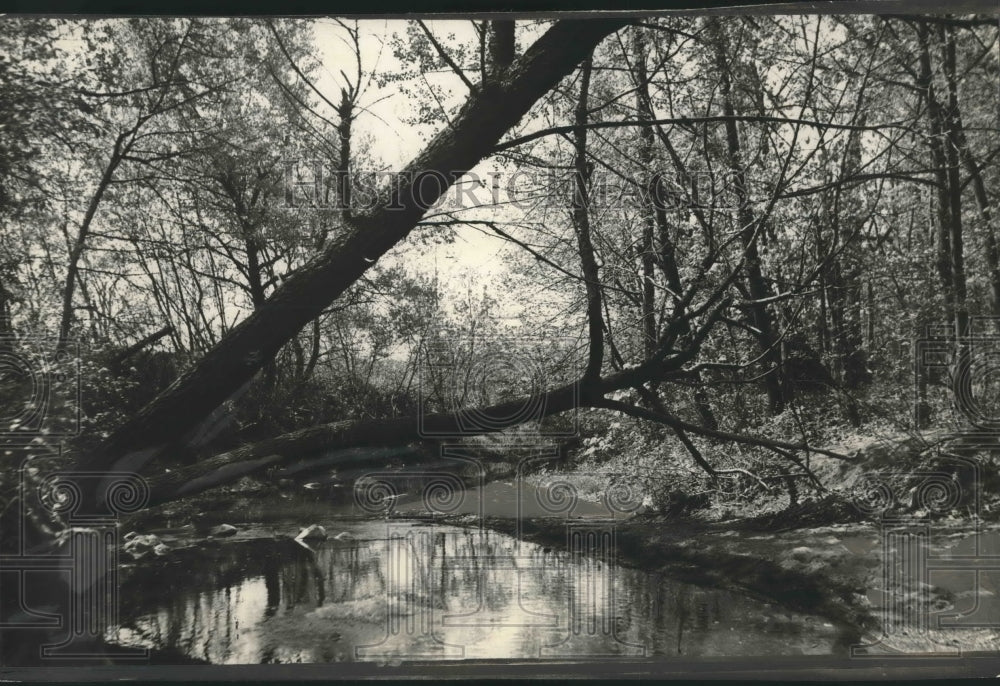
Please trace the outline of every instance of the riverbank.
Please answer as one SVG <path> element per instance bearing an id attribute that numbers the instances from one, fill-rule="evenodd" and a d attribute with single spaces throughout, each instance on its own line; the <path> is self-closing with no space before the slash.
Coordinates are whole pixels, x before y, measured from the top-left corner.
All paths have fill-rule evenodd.
<path id="1" fill-rule="evenodd" d="M 858 655 L 903 654 L 907 655 L 989 653 L 1000 651 L 1000 631 L 996 628 L 973 625 L 991 617 L 996 624 L 997 578 L 980 573 L 978 582 L 966 572 L 936 572 L 922 587 L 901 598 L 901 588 L 886 585 L 886 572 L 897 575 L 904 571 L 886 562 L 883 527 L 858 522 L 789 529 L 781 532 L 762 531 L 754 520 L 713 523 L 671 520 L 660 516 L 639 516 L 615 522 L 615 548 L 619 564 L 662 573 L 685 582 L 742 593 L 798 611 L 825 616 L 841 630 L 839 648 Z M 967 556 L 977 537 L 984 555 L 1000 554 L 1000 526 L 994 525 L 976 531 L 965 523 L 937 525 L 928 543 L 929 557 Z M 525 540 L 555 546 L 567 546 L 567 521 L 550 518 L 515 519 L 487 516 L 485 527 L 510 534 L 519 533 Z M 978 620 L 964 627 L 937 628 L 937 618 L 979 612 Z M 907 613 L 926 613 L 927 627 L 907 626 Z M 473 525 L 472 517 L 454 519 Z M 913 526 L 910 532 L 924 532 L 920 526 Z"/>

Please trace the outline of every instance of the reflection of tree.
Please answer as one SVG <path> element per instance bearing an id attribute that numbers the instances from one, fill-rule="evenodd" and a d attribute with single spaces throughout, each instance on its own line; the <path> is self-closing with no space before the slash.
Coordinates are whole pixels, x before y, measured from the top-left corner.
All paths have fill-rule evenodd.
<path id="1" fill-rule="evenodd" d="M 255 540 L 175 550 L 169 557 L 150 565 L 141 565 L 124 571 L 120 594 L 123 613 L 130 615 L 151 611 L 161 604 L 164 598 L 178 599 L 194 597 L 200 591 L 211 591 L 237 586 L 252 576 L 264 576 L 270 565 L 282 565 L 302 560 L 310 553 L 290 540 Z M 159 589 L 156 594 L 146 593 L 151 588 Z"/>
<path id="2" fill-rule="evenodd" d="M 351 601 L 385 593 L 385 580 L 379 565 L 380 556 L 372 545 L 356 544 L 345 547 L 325 547 L 319 551 L 319 560 L 326 571 L 328 599 L 332 603 Z"/>
<path id="3" fill-rule="evenodd" d="M 324 575 L 319 562 L 319 554 L 306 550 L 304 554 L 299 556 L 282 567 L 281 572 L 282 586 L 285 590 L 287 610 L 291 610 L 298 605 L 313 605 L 320 606 L 325 602 L 326 594 Z"/>
<path id="4" fill-rule="evenodd" d="M 265 613 L 265 617 L 271 617 L 276 613 L 280 604 L 281 594 L 281 586 L 280 567 L 276 564 L 269 564 L 266 569 L 264 575 L 267 597 L 267 603 Z"/>
<path id="5" fill-rule="evenodd" d="M 287 565 L 282 568 L 282 586 L 285 590 L 286 606 L 289 611 L 295 608 L 297 605 L 304 604 L 308 590 L 308 577 L 304 572 L 304 568 L 300 565 L 291 564 Z"/>
<path id="6" fill-rule="evenodd" d="M 413 527 L 389 542 L 405 554 L 403 567 L 390 566 L 386 541 L 329 542 L 312 552 L 286 540 L 233 543 L 197 552 L 211 561 L 194 566 L 183 560 L 133 571 L 123 587 L 123 617 L 134 618 L 123 634 L 157 648 L 173 649 L 214 662 L 240 658 L 266 662 L 336 659 L 354 645 L 378 638 L 364 632 L 377 631 L 386 602 L 402 602 L 408 613 L 431 612 L 437 637 L 448 635 L 440 617 L 477 611 L 504 620 L 526 613 L 556 614 L 562 631 L 575 598 L 583 603 L 575 608 L 584 631 L 573 639 L 573 648 L 598 655 L 625 649 L 628 644 L 643 644 L 659 654 L 728 655 L 798 651 L 797 623 L 777 625 L 759 602 L 721 590 L 680 583 L 664 575 L 615 567 L 614 582 L 602 588 L 600 582 L 608 572 L 607 563 L 583 556 L 573 557 L 491 532 Z M 514 656 L 537 656 L 538 647 L 553 638 L 527 626 L 510 646 Z M 248 618 L 261 634 L 260 653 L 247 653 L 241 641 L 249 607 L 260 614 Z M 497 650 L 490 642 L 490 622 L 462 637 L 480 650 Z M 422 641 L 429 637 L 418 631 L 398 646 L 402 652 Z M 164 590 L 153 595 L 146 592 L 150 587 Z M 400 592 L 399 597 L 388 597 L 391 588 Z M 368 628 L 357 629 L 355 618 Z"/>
<path id="7" fill-rule="evenodd" d="M 187 653 L 216 663 L 224 658 L 237 639 L 236 630 L 237 607 L 247 600 L 244 596 L 248 582 L 262 582 L 266 596 L 265 618 L 274 615 L 280 606 L 283 588 L 288 592 L 285 574 L 289 568 L 298 569 L 299 578 L 314 577 L 314 586 L 323 584 L 311 554 L 293 542 L 287 541 L 249 541 L 177 550 L 157 564 L 138 566 L 126 571 L 120 589 L 120 617 L 133 619 L 122 624 L 124 628 L 134 633 L 136 638 L 155 647 L 176 647 Z"/>

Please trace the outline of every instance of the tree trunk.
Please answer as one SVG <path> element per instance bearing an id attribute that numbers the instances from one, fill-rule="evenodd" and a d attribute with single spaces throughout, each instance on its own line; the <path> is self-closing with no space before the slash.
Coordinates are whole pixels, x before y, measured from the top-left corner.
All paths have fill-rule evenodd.
<path id="1" fill-rule="evenodd" d="M 123 469 L 135 472 L 150 461 L 162 446 L 179 435 L 190 434 L 206 416 L 248 382 L 304 325 L 315 318 L 379 258 L 406 237 L 429 206 L 439 198 L 450 185 L 490 153 L 501 137 L 526 114 L 534 102 L 566 76 L 602 39 L 625 24 L 625 19 L 561 21 L 546 32 L 511 68 L 510 74 L 487 95 L 473 93 L 455 118 L 391 184 L 382 207 L 366 217 L 360 217 L 315 260 L 295 273 L 259 308 L 238 325 L 187 372 L 111 436 L 103 446 L 80 459 L 80 468 L 91 470 Z"/>
<path id="2" fill-rule="evenodd" d="M 657 326 L 655 314 L 655 298 L 654 279 L 655 255 L 654 238 L 655 212 L 653 206 L 654 198 L 649 198 L 645 204 L 640 245 L 641 283 L 641 333 L 645 358 L 649 359 L 655 352 L 657 345 Z M 649 121 L 654 119 L 648 92 L 648 78 L 646 66 L 647 52 L 642 28 L 636 27 L 633 31 L 633 49 L 635 57 L 635 72 L 636 80 L 640 85 L 636 91 L 636 107 L 641 119 Z M 640 180 L 641 194 L 645 194 L 651 186 L 654 134 L 651 126 L 641 126 L 639 130 L 639 143 L 638 158 L 640 165 Z"/>
<path id="3" fill-rule="evenodd" d="M 294 460 L 316 459 L 326 454 L 344 451 L 334 462 L 341 464 L 366 464 L 372 457 L 363 451 L 344 449 L 402 445 L 434 435 L 468 435 L 470 423 L 476 425 L 478 434 L 494 433 L 510 428 L 511 424 L 503 421 L 477 421 L 477 417 L 510 417 L 522 415 L 525 407 L 535 408 L 530 417 L 535 420 L 582 408 L 600 408 L 619 409 L 623 404 L 605 400 L 604 396 L 618 390 L 639 387 L 650 378 L 663 376 L 663 369 L 638 367 L 626 370 L 589 382 L 590 394 L 582 394 L 583 380 L 486 408 L 378 420 L 349 420 L 311 427 L 245 446 L 202 460 L 196 465 L 163 473 L 148 480 L 152 505 L 188 496 Z M 663 411 L 653 419 L 674 429 L 722 441 L 729 441 L 787 451 L 806 450 L 840 459 L 850 459 L 838 453 L 809 445 L 731 433 L 686 422 Z"/>
<path id="4" fill-rule="evenodd" d="M 956 334 L 960 337 L 967 335 L 968 316 L 967 301 L 967 284 L 964 262 L 964 242 L 963 238 L 961 165 L 960 152 L 962 148 L 961 122 L 959 109 L 956 64 L 956 45 L 952 28 L 939 25 L 939 37 L 942 44 L 943 58 L 948 97 L 948 104 L 944 121 L 947 136 L 946 157 L 948 172 L 948 206 L 950 217 L 950 254 L 951 270 L 954 281 Z"/>
<path id="5" fill-rule="evenodd" d="M 962 157 L 972 179 L 974 192 L 978 208 L 984 224 L 985 246 L 986 259 L 989 272 L 989 279 L 991 299 L 991 311 L 994 317 L 1000 317 L 1000 247 L 997 242 L 995 221 L 994 216 L 980 168 L 975 158 L 965 142 L 964 130 L 960 127 L 958 131 L 962 147 Z"/>
<path id="6" fill-rule="evenodd" d="M 683 288 L 676 259 L 676 248 L 671 237 L 665 202 L 667 191 L 662 175 L 653 171 L 654 128 L 650 125 L 639 127 L 640 145 L 638 157 L 642 166 L 639 182 L 645 213 L 643 226 L 642 257 L 643 288 L 642 293 L 642 310 L 644 350 L 647 358 L 651 357 L 659 342 L 659 328 L 655 319 L 654 286 L 654 266 L 658 267 L 669 289 L 674 295 L 675 310 L 671 313 L 676 318 L 685 314 L 679 301 Z M 633 34 L 633 52 L 635 57 L 636 109 L 642 119 L 655 120 L 649 88 L 649 78 L 647 68 L 647 47 L 643 30 L 637 27 Z M 718 429 L 718 423 L 702 383 L 701 371 L 693 373 L 693 402 L 705 428 Z M 650 385 L 655 395 L 657 384 L 653 381 Z M 685 327 L 684 335 L 690 334 L 690 327 Z"/>
<path id="7" fill-rule="evenodd" d="M 338 126 L 339 150 L 336 173 L 338 190 L 338 201 L 344 226 L 351 224 L 353 216 L 352 208 L 353 204 L 353 182 L 351 171 L 352 130 L 355 104 L 353 98 L 353 91 L 342 90 L 342 99 L 337 111 L 340 118 Z"/>
<path id="8" fill-rule="evenodd" d="M 115 172 L 131 145 L 124 143 L 129 134 L 123 133 L 116 138 L 110 158 L 103 172 L 94 193 L 91 197 L 69 253 L 63 291 L 61 317 L 56 350 L 62 351 L 66 349 L 70 330 L 73 320 L 73 301 L 79 275 L 79 263 L 82 257 L 90 231 L 91 225 L 104 194 L 111 183 Z"/>
<path id="9" fill-rule="evenodd" d="M 725 124 L 727 149 L 730 169 L 733 175 L 741 233 L 742 246 L 744 250 L 748 290 L 753 301 L 749 308 L 752 326 L 758 331 L 757 338 L 762 351 L 764 364 L 769 368 L 763 377 L 770 413 L 781 414 L 788 400 L 785 395 L 789 390 L 788 385 L 783 383 L 783 364 L 771 314 L 764 300 L 773 295 L 763 272 L 758 246 L 758 236 L 762 228 L 751 205 L 746 180 L 746 172 L 742 160 L 741 144 L 736 121 L 730 66 L 726 54 L 726 42 L 718 21 L 713 18 L 711 22 L 715 33 L 715 59 L 720 72 L 720 89 L 724 114 L 727 118 Z"/>
<path id="10" fill-rule="evenodd" d="M 14 340 L 15 336 L 11 316 L 11 294 L 7 289 L 2 278 L 0 278 L 0 355 L 8 355 L 14 353 Z"/>
<path id="11" fill-rule="evenodd" d="M 489 26 L 490 78 L 494 80 L 502 77 L 505 72 L 514 61 L 515 53 L 515 22 L 511 20 L 491 20 Z"/>
<path id="12" fill-rule="evenodd" d="M 937 235 L 936 266 L 942 287 L 947 318 L 951 322 L 957 322 L 957 306 L 951 244 L 953 232 L 952 223 L 954 217 L 950 189 L 951 177 L 948 171 L 948 159 L 945 151 L 943 126 L 944 116 L 941 105 L 936 95 L 933 80 L 933 70 L 929 44 L 930 38 L 927 23 L 920 23 L 917 28 L 919 47 L 919 60 L 920 70 L 918 85 L 923 91 L 926 99 L 929 130 L 928 144 L 935 169 L 935 179 L 937 183 Z"/>
<path id="13" fill-rule="evenodd" d="M 592 66 L 592 57 L 588 56 L 581 67 L 581 78 L 580 93 L 575 111 L 575 123 L 579 128 L 575 131 L 574 179 L 574 190 L 572 200 L 572 213 L 585 284 L 589 347 L 587 367 L 584 374 L 585 392 L 590 392 L 589 385 L 600 378 L 603 364 L 604 324 L 602 309 L 602 296 L 598 268 L 591 237 L 589 185 L 591 168 L 587 158 L 587 123 L 588 99 Z"/>

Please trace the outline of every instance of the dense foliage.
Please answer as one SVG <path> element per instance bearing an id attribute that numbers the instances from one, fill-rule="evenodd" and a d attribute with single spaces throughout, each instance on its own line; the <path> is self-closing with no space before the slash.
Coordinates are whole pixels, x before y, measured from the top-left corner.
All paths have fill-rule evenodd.
<path id="1" fill-rule="evenodd" d="M 579 69 L 546 94 L 475 169 L 425 214 L 410 235 L 295 336 L 225 403 L 224 414 L 166 460 L 180 465 L 300 429 L 337 421 L 384 420 L 493 404 L 583 380 L 579 412 L 521 417 L 546 441 L 565 444 L 577 469 L 629 473 L 655 505 L 668 511 L 743 502 L 748 496 L 780 494 L 786 504 L 818 491 L 808 468 L 809 446 L 840 445 L 854 437 L 950 425 L 955 415 L 947 367 L 962 363 L 965 333 L 997 334 L 989 317 L 1000 316 L 1000 254 L 997 247 L 997 25 L 986 18 L 815 16 L 657 18 L 628 25 L 601 43 Z M 487 98 L 549 22 L 347 22 L 136 18 L 88 20 L 5 18 L 0 40 L 0 339 L 11 354 L 40 349 L 72 353 L 52 396 L 81 415 L 70 451 L 90 452 L 270 300 L 275 291 L 338 241 L 370 208 L 377 176 L 450 127 L 465 96 Z M 928 326 L 942 326 L 946 365 L 913 368 Z M 25 377 L 15 369 L 3 379 L 15 435 Z M 993 397 L 985 374 L 970 390 L 986 407 Z"/>

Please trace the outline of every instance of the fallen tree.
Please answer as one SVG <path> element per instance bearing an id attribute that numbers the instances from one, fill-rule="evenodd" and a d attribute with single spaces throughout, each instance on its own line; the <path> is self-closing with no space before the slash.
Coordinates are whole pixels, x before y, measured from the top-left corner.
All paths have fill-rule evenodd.
<path id="1" fill-rule="evenodd" d="M 713 246 L 687 284 L 676 282 L 672 312 L 640 365 L 626 369 L 616 360 L 615 372 L 603 377 L 606 323 L 601 315 L 605 302 L 589 227 L 589 200 L 586 188 L 588 107 L 586 100 L 592 50 L 603 38 L 630 23 L 625 19 L 558 21 L 516 60 L 475 87 L 456 116 L 384 190 L 380 207 L 369 215 L 351 215 L 343 231 L 314 261 L 292 274 L 269 298 L 146 407 L 135 413 L 97 449 L 77 457 L 77 470 L 91 472 L 139 472 L 150 482 L 154 503 L 184 497 L 297 458 L 336 449 L 403 444 L 420 438 L 420 423 L 441 435 L 457 430 L 463 411 L 426 416 L 364 421 L 343 421 L 304 429 L 199 460 L 194 466 L 179 468 L 169 460 L 175 449 L 205 451 L 200 445 L 225 401 L 238 394 L 282 347 L 356 281 L 384 254 L 405 239 L 427 211 L 462 175 L 495 151 L 500 140 L 529 110 L 533 104 L 584 61 L 584 80 L 575 124 L 577 185 L 572 202 L 580 258 L 586 286 L 589 349 L 586 373 L 578 381 L 479 411 L 506 417 L 529 401 L 541 404 L 543 417 L 578 408 L 602 408 L 664 424 L 672 429 L 702 468 L 713 472 L 685 435 L 691 433 L 722 441 L 733 441 L 763 447 L 801 466 L 794 452 L 826 452 L 807 445 L 724 432 L 715 427 L 692 424 L 669 412 L 656 395 L 659 384 L 684 379 L 714 325 L 730 319 L 731 295 L 750 259 L 761 229 L 760 223 L 741 233 L 738 255 L 723 255 L 735 239 Z M 635 388 L 644 402 L 632 406 L 606 397 L 608 393 Z M 706 279 L 707 272 L 725 264 L 729 273 L 722 279 Z M 663 263 L 659 266 L 673 274 L 676 267 Z"/>
<path id="2" fill-rule="evenodd" d="M 474 88 L 455 118 L 384 190 L 380 207 L 369 215 L 351 215 L 343 231 L 316 260 L 295 272 L 260 306 L 153 401 L 133 415 L 97 449 L 77 457 L 76 469 L 88 472 L 139 472 L 151 484 L 152 502 L 163 502 L 200 492 L 289 461 L 340 449 L 404 444 L 421 438 L 420 426 L 437 434 L 460 433 L 463 410 L 420 417 L 338 422 L 311 427 L 201 459 L 187 468 L 170 463 L 173 449 L 198 448 L 224 402 L 239 393 L 282 347 L 367 271 L 379 258 L 402 241 L 446 190 L 477 163 L 497 150 L 497 142 L 527 113 L 531 106 L 583 61 L 583 86 L 575 124 L 577 185 L 572 202 L 580 258 L 586 286 L 589 349 L 586 373 L 578 381 L 477 411 L 509 417 L 530 401 L 542 407 L 540 418 L 579 408 L 601 408 L 666 425 L 674 431 L 700 466 L 712 475 L 713 469 L 700 455 L 686 434 L 764 447 L 802 467 L 794 452 L 810 451 L 850 459 L 812 446 L 726 432 L 712 426 L 690 424 L 666 409 L 656 393 L 660 384 L 685 379 L 708 334 L 719 321 L 730 321 L 731 289 L 739 283 L 760 232 L 759 224 L 743 232 L 737 259 L 723 255 L 733 241 L 714 246 L 699 265 L 698 274 L 685 285 L 674 279 L 673 311 L 641 365 L 625 369 L 618 359 L 614 373 L 602 376 L 607 325 L 602 316 L 604 297 L 590 233 L 587 177 L 587 93 L 591 52 L 603 38 L 630 23 L 624 18 L 557 22 L 518 59 Z M 608 398 L 608 393 L 636 388 L 642 402 L 630 404 Z M 708 286 L 707 272 L 728 263 L 728 274 Z M 673 275 L 676 266 L 664 263 L 659 266 Z M 508 429 L 508 423 L 484 431 Z"/>
<path id="3" fill-rule="evenodd" d="M 651 368 L 636 368 L 593 381 L 583 379 L 554 389 L 487 407 L 391 419 L 344 421 L 310 427 L 219 454 L 184 468 L 167 471 L 149 479 L 151 505 L 161 503 L 195 494 L 290 462 L 321 458 L 332 451 L 354 448 L 370 448 L 401 445 L 420 440 L 427 435 L 462 435 L 468 433 L 469 422 L 462 416 L 474 411 L 479 416 L 512 417 L 523 407 L 539 408 L 530 417 L 539 419 L 577 409 L 602 408 L 665 424 L 676 430 L 688 432 L 724 442 L 734 442 L 766 448 L 806 469 L 801 460 L 794 456 L 795 452 L 815 453 L 848 461 L 852 457 L 804 443 L 794 443 L 757 436 L 732 433 L 692 424 L 662 409 L 658 412 L 605 398 L 608 393 L 640 386 L 652 373 Z M 325 466 L 343 466 L 368 463 L 372 458 L 363 451 L 346 451 L 339 459 L 324 459 Z M 480 434 L 502 431 L 514 425 L 499 422 L 478 424 Z M 660 363 L 658 377 L 666 374 L 665 365 Z"/>
<path id="4" fill-rule="evenodd" d="M 533 104 L 568 74 L 604 38 L 629 22 L 623 18 L 559 21 L 545 33 L 500 78 L 491 79 L 471 95 L 451 123 L 402 171 L 385 191 L 381 207 L 369 215 L 354 217 L 345 232 L 333 240 L 322 255 L 290 276 L 265 303 L 232 330 L 198 362 L 148 405 L 137 412 L 96 450 L 79 458 L 78 467 L 86 471 L 124 470 L 139 471 L 173 445 L 185 443 L 212 412 L 247 383 L 293 337 L 363 275 L 384 254 L 405 239 L 424 214 L 454 182 L 492 152 L 499 139 L 525 115 Z"/>
<path id="5" fill-rule="evenodd" d="M 842 459 L 851 458 L 802 443 L 794 443 L 721 431 L 717 426 L 690 424 L 668 410 L 657 394 L 660 384 L 685 378 L 693 372 L 685 367 L 698 357 L 703 344 L 716 325 L 726 319 L 733 302 L 730 293 L 754 258 L 761 222 L 751 222 L 741 233 L 737 258 L 724 277 L 713 282 L 705 276 L 726 261 L 724 251 L 736 243 L 736 236 L 710 250 L 699 264 L 698 275 L 682 285 L 675 265 L 661 261 L 661 268 L 673 275 L 674 303 L 662 333 L 648 336 L 644 363 L 603 376 L 605 361 L 604 295 L 591 234 L 587 160 L 588 92 L 593 59 L 584 52 L 575 127 L 575 184 L 571 199 L 573 222 L 577 237 L 577 249 L 586 292 L 588 347 L 586 368 L 580 380 L 551 389 L 537 389 L 535 393 L 486 408 L 468 408 L 442 413 L 377 420 L 345 421 L 310 427 L 209 457 L 189 467 L 162 472 L 150 478 L 152 502 L 158 503 L 198 493 L 289 462 L 344 449 L 399 445 L 421 439 L 425 435 L 468 435 L 468 413 L 507 418 L 518 416 L 518 410 L 529 405 L 538 409 L 527 417 L 538 419 L 580 408 L 600 408 L 665 425 L 675 433 L 700 467 L 714 478 L 717 473 L 686 435 L 691 433 L 715 440 L 763 447 L 799 467 L 819 489 L 823 487 L 798 456 L 797 452 L 815 452 Z M 635 388 L 642 404 L 629 404 L 607 397 L 610 393 Z M 480 433 L 496 432 L 512 427 L 516 420 L 482 424 Z M 339 464 L 365 463 L 367 456 L 362 452 L 344 452 Z M 417 223 L 423 210 L 418 207 L 408 209 L 408 226 Z M 430 149 L 454 144 L 447 135 L 431 144 Z M 479 93 L 502 87 L 491 80 L 484 91 L 473 89 L 472 103 Z M 436 159 L 432 152 L 424 152 L 424 165 Z M 490 151 L 479 140 L 480 158 Z M 529 73 L 531 63 L 513 70 Z M 398 188 L 392 202 L 401 201 Z M 457 121 L 450 131 L 456 133 L 460 125 Z M 324 464 L 338 464 L 327 457 Z"/>

